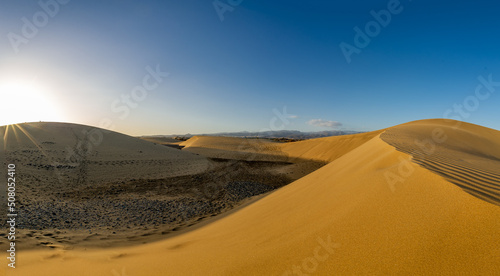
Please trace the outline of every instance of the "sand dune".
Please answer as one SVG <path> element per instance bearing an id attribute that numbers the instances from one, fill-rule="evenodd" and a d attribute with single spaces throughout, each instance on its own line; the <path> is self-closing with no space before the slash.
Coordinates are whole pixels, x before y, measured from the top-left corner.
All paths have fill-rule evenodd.
<path id="1" fill-rule="evenodd" d="M 141 139 L 155 143 L 162 144 L 179 144 L 183 142 L 183 141 L 168 137 L 153 137 L 148 136 L 144 137 L 140 137 Z"/>
<path id="2" fill-rule="evenodd" d="M 120 175 L 119 179 L 164 176 L 183 175 L 206 170 L 208 162 L 206 158 L 185 152 L 176 150 L 112 131 L 108 131 L 92 127 L 74 124 L 50 123 L 27 123 L 0 127 L 0 135 L 5 138 L 0 140 L 0 151 L 9 159 L 31 163 L 30 167 L 34 169 L 41 167 L 47 168 L 60 174 L 63 180 L 69 180 L 70 175 L 66 175 L 65 167 L 58 170 L 57 165 L 63 164 L 89 162 L 88 181 L 93 182 L 101 181 L 110 177 L 117 181 L 116 175 Z M 136 160 L 136 164 L 132 164 L 132 160 Z"/>
<path id="3" fill-rule="evenodd" d="M 290 159 L 303 159 L 330 162 L 353 150 L 379 134 L 384 130 L 380 130 L 362 134 L 346 135 L 338 136 L 314 139 L 291 143 L 281 144 L 281 151 L 285 152 Z"/>
<path id="4" fill-rule="evenodd" d="M 271 141 L 267 139 L 251 139 L 232 137 L 197 136 L 195 136 L 184 142 L 179 144 L 184 147 L 185 151 L 196 153 L 213 158 L 232 159 L 243 159 L 251 161 L 287 161 L 288 157 L 280 149 L 281 143 Z"/>
<path id="5" fill-rule="evenodd" d="M 213 159 L 171 148 L 173 140 L 156 138 L 147 141 L 113 132 L 81 125 L 54 123 L 31 123 L 2 127 L 2 134 L 2 163 L 13 162 L 21 173 L 18 179 L 22 179 L 22 185 L 17 187 L 17 204 L 18 215 L 23 218 L 23 223 L 18 225 L 19 250 L 48 247 L 65 249 L 107 247 L 140 244 L 165 238 L 193 228 L 250 201 L 254 198 L 287 184 L 315 170 L 322 165 L 315 162 L 296 164 L 284 162 L 257 161 L 250 159 Z M 0 247 L 8 243 L 7 236 L 0 232 Z M 6 220 L 1 220 L 0 227 L 6 227 Z M 247 139 L 241 139 L 242 145 Z"/>
<path id="6" fill-rule="evenodd" d="M 17 203 L 19 215 L 23 217 L 22 224 L 18 225 L 19 249 L 38 247 L 72 247 L 76 244 L 98 244 L 109 245 L 110 238 L 117 239 L 133 235 L 139 226 L 153 228 L 154 224 L 169 218 L 168 213 L 148 220 L 151 225 L 144 225 L 144 218 L 139 215 L 146 209 L 176 203 L 160 201 L 153 197 L 152 192 L 160 190 L 160 185 L 153 186 L 148 180 L 189 177 L 194 174 L 201 174 L 211 167 L 212 162 L 201 156 L 177 150 L 118 133 L 81 125 L 57 123 L 27 123 L 0 127 L 0 155 L 2 166 L 7 167 L 7 162 L 16 164 L 18 172 Z M 0 234 L 0 246 L 5 246 L 7 242 L 5 234 Z M 6 220 L 1 219 L 0 226 L 4 227 Z M 1 171 L 2 179 L 6 180 L 4 170 Z M 149 197 L 140 196 L 148 193 Z M 127 233 L 120 228 L 127 228 Z M 139 183 L 145 187 L 137 187 Z"/>
<path id="7" fill-rule="evenodd" d="M 195 153 L 211 158 L 219 159 L 238 160 L 243 160 L 253 162 L 257 161 L 270 162 L 287 162 L 291 165 L 276 169 L 274 171 L 285 175 L 291 179 L 295 180 L 325 165 L 332 158 L 322 158 L 324 155 L 319 154 L 317 158 L 310 158 L 311 154 L 304 154 L 311 146 L 310 142 L 306 141 L 287 143 L 276 142 L 267 139 L 227 137 L 204 136 L 195 136 L 184 142 L 180 143 L 184 151 Z M 340 137 L 331 137 L 324 139 L 317 139 L 311 140 L 316 145 L 314 152 L 322 151 L 331 152 L 330 147 L 334 147 L 339 151 L 345 153 L 346 149 L 338 150 L 342 147 L 335 147 L 336 141 L 349 139 Z M 354 147 L 350 145 L 350 150 Z M 355 142 L 351 144 L 357 145 Z M 348 138 L 352 135 L 346 136 Z"/>
<path id="8" fill-rule="evenodd" d="M 412 156 L 414 162 L 442 176 L 449 181 L 460 187 L 465 191 L 477 197 L 500 206 L 500 148 L 498 144 L 500 140 L 500 132 L 475 125 L 453 121 L 433 120 L 426 120 L 403 125 L 389 130 L 382 135 L 382 139 L 399 150 Z"/>
<path id="9" fill-rule="evenodd" d="M 258 160 L 305 161 L 309 161 L 330 162 L 361 145 L 382 132 L 384 130 L 380 130 L 360 135 L 346 135 L 313 139 L 288 143 L 283 143 L 271 141 L 267 139 L 251 139 L 231 137 L 196 136 L 184 142 L 180 143 L 186 151 L 198 153 L 218 158 L 240 158 L 244 156 Z"/>
<path id="10" fill-rule="evenodd" d="M 184 147 L 180 145 L 183 141 L 168 137 L 159 137 L 149 136 L 145 136 L 143 137 L 139 137 L 143 140 L 151 142 L 162 145 L 167 146 L 178 149 L 182 149 Z"/>
<path id="11" fill-rule="evenodd" d="M 329 164 L 242 209 L 203 227 L 173 238 L 145 245 L 101 250 L 60 250 L 24 251 L 19 253 L 19 267 L 8 275 L 78 275 L 356 275 L 390 274 L 435 275 L 494 275 L 500 271 L 500 249 L 498 245 L 500 233 L 500 208 L 496 205 L 498 188 L 500 135 L 498 131 L 464 123 L 458 126 L 456 121 L 426 120 L 396 126 L 382 131 L 342 137 L 325 138 L 280 145 L 276 150 L 301 159 L 329 160 Z M 426 151 L 418 141 L 430 141 Z M 192 147 L 197 141 L 192 141 L 185 146 Z M 213 138 L 213 143 L 216 148 L 218 138 Z"/>

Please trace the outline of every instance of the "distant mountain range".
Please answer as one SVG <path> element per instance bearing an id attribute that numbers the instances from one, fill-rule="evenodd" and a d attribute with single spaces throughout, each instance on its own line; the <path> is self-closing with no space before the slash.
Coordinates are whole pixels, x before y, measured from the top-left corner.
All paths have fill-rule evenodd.
<path id="1" fill-rule="evenodd" d="M 239 132 L 225 132 L 209 134 L 196 134 L 174 135 L 158 135 L 146 136 L 149 137 L 181 137 L 190 138 L 194 136 L 216 136 L 235 137 L 258 138 L 277 138 L 302 139 L 308 139 L 324 137 L 364 133 L 359 131 L 337 130 L 322 131 L 316 132 L 303 132 L 296 130 L 282 130 L 280 131 L 274 131 L 252 132 L 245 131 Z"/>

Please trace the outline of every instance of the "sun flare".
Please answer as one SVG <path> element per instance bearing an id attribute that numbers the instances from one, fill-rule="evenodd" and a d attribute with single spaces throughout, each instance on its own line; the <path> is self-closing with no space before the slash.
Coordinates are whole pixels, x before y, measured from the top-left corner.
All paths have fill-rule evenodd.
<path id="1" fill-rule="evenodd" d="M 0 107 L 0 126 L 5 125 L 27 122 L 44 121 L 62 121 L 62 117 L 60 112 L 55 104 L 54 100 L 43 85 L 35 81 L 15 80 L 8 81 L 0 81 L 0 95 L 2 99 L 2 103 Z"/>

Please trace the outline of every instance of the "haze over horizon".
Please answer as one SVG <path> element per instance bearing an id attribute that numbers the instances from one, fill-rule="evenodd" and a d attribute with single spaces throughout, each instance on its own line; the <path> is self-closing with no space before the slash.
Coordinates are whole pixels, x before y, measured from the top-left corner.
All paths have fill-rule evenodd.
<path id="1" fill-rule="evenodd" d="M 132 135 L 141 135 L 273 130 L 321 131 L 334 129 L 370 131 L 420 119 L 435 118 L 456 119 L 500 130 L 500 124 L 496 118 L 500 98 L 497 91 L 500 86 L 500 38 L 495 35 L 500 21 L 497 15 L 499 4 L 493 1 L 468 2 L 464 1 L 357 1 L 314 1 L 181 1 L 94 1 L 43 0 L 35 1 L 0 2 L 1 39 L 0 44 L 0 93 L 4 107 L 0 112 L 0 125 L 30 121 L 57 121 L 99 126 L 112 126 L 113 130 Z"/>

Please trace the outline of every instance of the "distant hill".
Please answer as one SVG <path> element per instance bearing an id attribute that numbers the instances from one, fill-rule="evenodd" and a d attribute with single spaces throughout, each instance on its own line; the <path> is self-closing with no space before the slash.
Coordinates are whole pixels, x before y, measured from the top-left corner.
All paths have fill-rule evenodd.
<path id="1" fill-rule="evenodd" d="M 141 136 L 144 137 L 177 137 L 190 138 L 194 136 L 217 136 L 234 137 L 257 138 L 285 138 L 302 140 L 305 139 L 309 139 L 325 137 L 345 135 L 363 133 L 359 131 L 339 130 L 335 130 L 315 132 L 303 132 L 296 130 L 282 130 L 280 131 L 275 131 L 253 132 L 244 131 L 240 132 L 226 132 L 207 134 L 196 134 L 174 135 L 161 135 Z"/>

